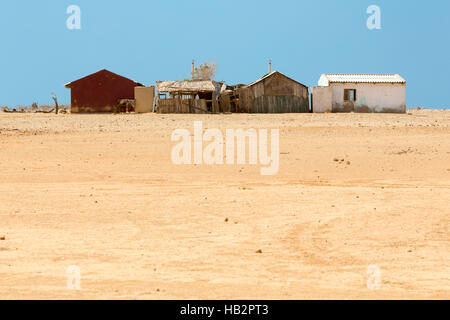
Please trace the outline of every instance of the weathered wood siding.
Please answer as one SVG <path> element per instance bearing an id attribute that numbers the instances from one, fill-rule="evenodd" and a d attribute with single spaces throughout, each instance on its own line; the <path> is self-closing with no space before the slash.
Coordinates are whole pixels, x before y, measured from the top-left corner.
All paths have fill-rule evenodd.
<path id="1" fill-rule="evenodd" d="M 301 97 L 293 96 L 262 96 L 252 100 L 251 113 L 308 113 L 309 111 L 308 104 L 305 98 Z"/>
<path id="2" fill-rule="evenodd" d="M 247 113 L 304 113 L 309 112 L 309 99 L 308 88 L 297 82 L 290 79 L 279 73 L 275 73 L 259 82 L 247 87 L 239 89 L 239 111 Z"/>
<path id="3" fill-rule="evenodd" d="M 219 104 L 220 112 L 230 112 L 231 110 L 231 98 L 230 100 L 231 94 L 221 94 L 219 97 Z"/>
<path id="4" fill-rule="evenodd" d="M 187 99 L 170 98 L 166 99 L 158 99 L 158 106 L 157 113 L 207 113 L 207 104 L 206 100 L 202 99 Z"/>

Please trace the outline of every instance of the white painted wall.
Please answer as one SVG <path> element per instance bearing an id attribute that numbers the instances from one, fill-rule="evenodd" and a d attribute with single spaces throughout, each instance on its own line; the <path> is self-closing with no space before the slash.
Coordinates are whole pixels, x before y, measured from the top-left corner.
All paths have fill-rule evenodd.
<path id="1" fill-rule="evenodd" d="M 312 97 L 311 104 L 312 102 L 313 113 L 323 113 L 332 112 L 332 88 L 327 86 L 319 86 L 317 87 L 311 87 L 311 93 Z"/>
<path id="2" fill-rule="evenodd" d="M 154 85 L 149 87 L 135 87 L 135 112 L 138 113 L 148 113 L 152 112 L 155 95 L 155 89 Z"/>
<path id="3" fill-rule="evenodd" d="M 329 86 L 329 82 L 327 76 L 324 74 L 322 74 L 318 82 L 318 86 Z"/>
<path id="4" fill-rule="evenodd" d="M 331 83 L 330 87 L 332 91 L 332 108 L 333 112 L 338 112 L 345 105 L 344 98 L 344 89 L 356 89 L 356 100 L 354 103 L 354 112 L 395 112 L 402 113 L 406 112 L 406 84 L 382 83 L 376 83 L 372 84 L 366 83 Z"/>

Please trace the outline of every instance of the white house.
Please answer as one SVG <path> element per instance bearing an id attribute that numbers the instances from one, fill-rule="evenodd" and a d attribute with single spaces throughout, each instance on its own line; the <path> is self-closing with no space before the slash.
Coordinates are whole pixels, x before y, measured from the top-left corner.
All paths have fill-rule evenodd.
<path id="1" fill-rule="evenodd" d="M 371 113 L 406 113 L 406 81 L 398 74 L 385 75 L 341 74 L 323 74 L 320 79 L 317 87 L 311 87 L 311 104 L 312 112 L 318 113 L 331 112 L 348 112 Z"/>

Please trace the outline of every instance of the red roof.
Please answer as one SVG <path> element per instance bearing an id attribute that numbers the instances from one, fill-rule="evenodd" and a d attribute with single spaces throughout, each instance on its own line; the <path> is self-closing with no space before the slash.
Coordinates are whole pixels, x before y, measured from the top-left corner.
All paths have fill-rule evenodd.
<path id="1" fill-rule="evenodd" d="M 136 83 L 137 86 L 144 86 L 143 84 L 117 74 L 105 69 L 104 69 L 97 72 L 84 77 L 66 84 L 65 85 L 66 88 L 71 88 L 73 84 L 89 79 L 89 78 L 101 73 L 105 73 L 113 75 L 117 77 L 131 81 Z"/>

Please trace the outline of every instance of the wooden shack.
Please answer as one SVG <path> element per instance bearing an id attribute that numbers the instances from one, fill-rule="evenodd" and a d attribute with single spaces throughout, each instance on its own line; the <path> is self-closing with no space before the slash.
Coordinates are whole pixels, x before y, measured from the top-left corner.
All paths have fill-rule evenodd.
<path id="1" fill-rule="evenodd" d="M 225 85 L 222 89 L 218 97 L 219 103 L 219 112 L 228 113 L 239 113 L 239 100 L 238 89 L 245 87 L 247 85 L 241 84 L 237 84 L 235 85 Z"/>
<path id="2" fill-rule="evenodd" d="M 208 80 L 187 80 L 185 81 L 157 81 L 157 93 L 156 112 L 161 113 L 214 113 L 218 112 L 218 102 L 216 98 L 216 93 L 217 89 L 214 81 Z"/>
<path id="3" fill-rule="evenodd" d="M 239 104 L 238 108 L 239 112 L 250 113 L 309 113 L 309 96 L 308 87 L 288 77 L 277 71 L 273 71 L 260 79 L 242 88 L 236 90 L 239 97 Z"/>

